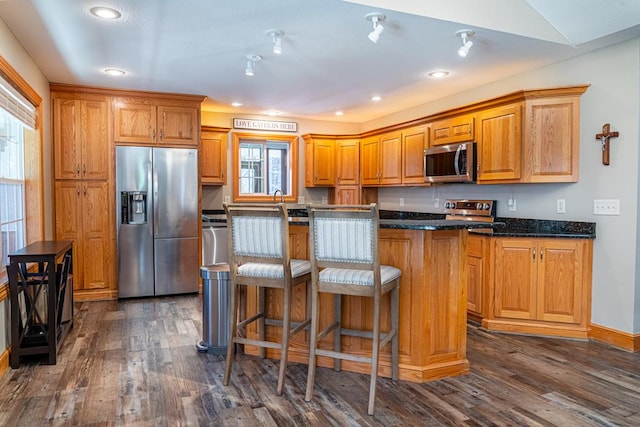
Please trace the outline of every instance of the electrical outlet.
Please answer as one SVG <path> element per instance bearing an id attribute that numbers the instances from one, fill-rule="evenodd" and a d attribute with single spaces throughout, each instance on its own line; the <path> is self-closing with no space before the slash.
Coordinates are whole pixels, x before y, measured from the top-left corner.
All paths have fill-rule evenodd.
<path id="1" fill-rule="evenodd" d="M 596 215 L 620 215 L 620 199 L 595 199 L 594 202 L 594 208 L 593 213 Z"/>
<path id="2" fill-rule="evenodd" d="M 439 198 L 435 198 L 434 201 L 434 206 L 435 208 L 439 208 L 440 204 L 439 202 Z"/>
<path id="3" fill-rule="evenodd" d="M 402 207 L 404 206 L 404 198 L 400 198 L 399 201 L 399 206 Z"/>
<path id="4" fill-rule="evenodd" d="M 225 204 L 229 204 L 231 200 L 230 197 L 231 196 L 224 196 L 224 202 Z"/>
<path id="5" fill-rule="evenodd" d="M 508 203 L 509 211 L 516 211 L 516 199 L 514 198 L 510 198 L 509 200 L 508 198 Z"/>
<path id="6" fill-rule="evenodd" d="M 322 199 L 322 204 L 325 205 L 328 203 L 328 200 L 326 196 L 323 196 Z"/>
<path id="7" fill-rule="evenodd" d="M 298 204 L 305 204 L 306 202 L 305 196 L 298 196 Z"/>
<path id="8" fill-rule="evenodd" d="M 565 206 L 565 199 L 557 199 L 556 202 L 556 211 L 557 213 L 562 214 L 566 213 Z"/>

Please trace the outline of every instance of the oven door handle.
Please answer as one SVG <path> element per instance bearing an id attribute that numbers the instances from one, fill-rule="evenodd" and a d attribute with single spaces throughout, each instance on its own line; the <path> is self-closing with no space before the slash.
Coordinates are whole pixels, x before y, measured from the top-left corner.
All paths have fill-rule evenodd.
<path id="1" fill-rule="evenodd" d="M 454 159 L 454 167 L 456 175 L 460 176 L 460 169 L 459 165 L 460 155 L 463 148 L 463 145 L 459 145 L 457 149 L 456 148 L 456 153 Z"/>

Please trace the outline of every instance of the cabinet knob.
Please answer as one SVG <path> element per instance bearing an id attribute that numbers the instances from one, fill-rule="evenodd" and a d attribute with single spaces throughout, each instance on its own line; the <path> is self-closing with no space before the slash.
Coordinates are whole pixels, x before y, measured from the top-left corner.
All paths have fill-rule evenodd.
<path id="1" fill-rule="evenodd" d="M 83 175 L 86 175 L 86 164 L 83 164 Z"/>
<path id="2" fill-rule="evenodd" d="M 532 259 L 535 263 L 536 255 L 536 251 L 534 248 L 533 251 Z"/>
<path id="3" fill-rule="evenodd" d="M 543 258 L 543 249 L 540 249 L 540 259 L 542 262 Z"/>
<path id="4" fill-rule="evenodd" d="M 77 164 L 76 169 L 76 174 L 79 175 L 80 173 L 80 166 L 81 165 Z"/>

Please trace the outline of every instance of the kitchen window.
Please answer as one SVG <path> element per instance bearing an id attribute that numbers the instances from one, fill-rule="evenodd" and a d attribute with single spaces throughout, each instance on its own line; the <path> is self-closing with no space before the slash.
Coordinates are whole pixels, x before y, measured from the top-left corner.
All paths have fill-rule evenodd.
<path id="1" fill-rule="evenodd" d="M 285 201 L 291 202 L 297 200 L 297 136 L 235 133 L 233 157 L 234 167 L 234 201 L 265 202 L 273 202 L 273 195 L 278 190 L 282 191 Z M 275 200 L 280 201 L 280 193 Z"/>
<path id="2" fill-rule="evenodd" d="M 0 263 L 0 285 L 6 281 L 6 269 L 3 267 L 9 263 L 8 254 L 30 243 L 44 238 L 44 222 L 43 203 L 44 191 L 42 179 L 41 137 L 38 119 L 42 99 L 18 74 L 4 59 L 0 56 Z"/>

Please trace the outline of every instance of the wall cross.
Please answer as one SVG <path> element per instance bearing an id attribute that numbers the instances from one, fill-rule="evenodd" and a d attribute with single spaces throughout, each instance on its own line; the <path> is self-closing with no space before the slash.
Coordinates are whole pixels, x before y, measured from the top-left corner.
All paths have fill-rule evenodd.
<path id="1" fill-rule="evenodd" d="M 612 132 L 610 130 L 610 124 L 607 123 L 603 125 L 602 129 L 602 133 L 596 134 L 596 139 L 600 140 L 602 147 L 602 161 L 603 165 L 610 165 L 610 138 L 619 136 L 619 132 L 616 131 Z"/>

